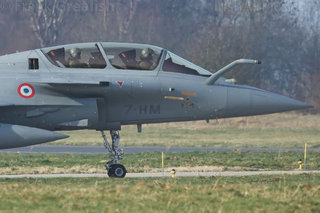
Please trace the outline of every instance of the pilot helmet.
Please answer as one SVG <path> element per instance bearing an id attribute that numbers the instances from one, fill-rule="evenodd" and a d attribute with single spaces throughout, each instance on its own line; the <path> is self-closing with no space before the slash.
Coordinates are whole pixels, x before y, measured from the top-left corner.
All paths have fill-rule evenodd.
<path id="1" fill-rule="evenodd" d="M 153 56 L 154 52 L 152 49 L 148 48 L 144 48 L 141 52 L 141 57 L 140 55 L 141 59 L 152 59 L 152 54 Z"/>
<path id="2" fill-rule="evenodd" d="M 82 51 L 78 48 L 72 48 L 70 51 L 70 55 L 75 58 L 80 58 L 81 52 Z"/>

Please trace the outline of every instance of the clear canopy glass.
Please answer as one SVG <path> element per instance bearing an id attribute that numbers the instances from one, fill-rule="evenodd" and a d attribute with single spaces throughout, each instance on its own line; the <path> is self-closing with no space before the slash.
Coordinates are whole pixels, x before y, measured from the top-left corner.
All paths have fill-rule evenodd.
<path id="1" fill-rule="evenodd" d="M 107 55 L 109 61 L 112 66 L 118 69 L 141 70 L 154 70 L 158 66 L 161 54 L 161 49 L 150 45 L 134 44 L 122 44 L 102 43 L 104 49 Z"/>
<path id="2" fill-rule="evenodd" d="M 98 68 L 102 69 L 107 67 L 106 59 L 109 61 L 113 68 L 127 70 L 137 70 L 148 71 L 155 70 L 159 65 L 162 53 L 167 53 L 161 69 L 166 72 L 175 72 L 185 74 L 193 75 L 210 76 L 212 73 L 168 51 L 164 51 L 162 48 L 155 46 L 143 44 L 124 43 L 102 42 L 103 51 L 100 47 L 101 47 L 99 43 L 86 43 L 65 45 L 40 49 L 52 64 L 58 67 L 67 68 Z"/>
<path id="3" fill-rule="evenodd" d="M 103 56 L 100 51 L 98 47 L 94 42 L 89 44 L 74 44 L 61 46 L 50 48 L 43 48 L 42 51 L 51 62 L 55 65 L 59 67 L 68 68 L 100 68 L 102 69 L 106 67 L 106 63 Z"/>
<path id="4" fill-rule="evenodd" d="M 163 71 L 168 72 L 174 72 L 186 74 L 197 75 L 209 76 L 213 74 L 212 73 L 178 56 L 170 52 L 168 52 L 165 60 L 163 66 Z"/>

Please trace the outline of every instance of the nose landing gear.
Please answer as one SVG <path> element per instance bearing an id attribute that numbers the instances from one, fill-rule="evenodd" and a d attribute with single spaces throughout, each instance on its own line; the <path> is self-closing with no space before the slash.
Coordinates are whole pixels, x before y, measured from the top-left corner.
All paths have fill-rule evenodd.
<path id="1" fill-rule="evenodd" d="M 108 176 L 111 177 L 117 178 L 121 178 L 125 177 L 127 171 L 126 170 L 124 166 L 120 164 L 113 164 L 109 166 L 108 172 Z"/>
<path id="2" fill-rule="evenodd" d="M 105 134 L 104 135 L 104 131 L 101 131 L 102 136 L 104 140 L 104 145 L 110 154 L 111 160 L 106 162 L 105 167 L 106 167 L 108 176 L 112 178 L 124 178 L 127 172 L 124 166 L 120 164 L 119 165 L 119 160 L 121 160 L 123 155 L 123 150 L 119 149 L 120 136 L 118 131 L 111 130 L 110 133 L 112 141 L 112 145 L 110 145 Z"/>

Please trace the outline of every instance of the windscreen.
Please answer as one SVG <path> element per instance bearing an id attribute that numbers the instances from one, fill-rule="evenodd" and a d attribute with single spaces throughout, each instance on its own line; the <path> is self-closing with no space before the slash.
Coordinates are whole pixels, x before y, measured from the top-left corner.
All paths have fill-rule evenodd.
<path id="1" fill-rule="evenodd" d="M 163 71 L 168 72 L 174 72 L 186 74 L 195 75 L 209 76 L 213 74 L 212 73 L 178 56 L 170 52 L 168 52 L 165 60 L 163 66 Z"/>

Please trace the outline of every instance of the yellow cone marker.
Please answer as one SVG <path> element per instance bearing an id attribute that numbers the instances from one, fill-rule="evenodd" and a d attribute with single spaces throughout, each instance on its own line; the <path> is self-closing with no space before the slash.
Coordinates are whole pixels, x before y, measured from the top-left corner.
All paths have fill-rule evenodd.
<path id="1" fill-rule="evenodd" d="M 298 162 L 299 166 L 299 170 L 302 170 L 302 164 L 303 164 L 301 159 L 300 158 Z"/>
<path id="2" fill-rule="evenodd" d="M 172 176 L 170 177 L 175 178 L 176 171 L 174 170 L 176 169 L 172 169 L 170 173 L 171 173 Z"/>

